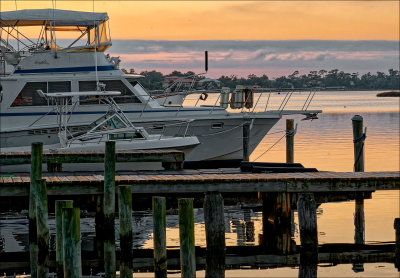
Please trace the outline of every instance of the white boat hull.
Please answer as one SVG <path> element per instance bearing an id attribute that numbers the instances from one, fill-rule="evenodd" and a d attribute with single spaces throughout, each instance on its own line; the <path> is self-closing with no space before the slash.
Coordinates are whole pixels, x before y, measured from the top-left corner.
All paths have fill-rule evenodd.
<path id="1" fill-rule="evenodd" d="M 168 136 L 182 136 L 186 133 L 187 135 L 196 136 L 201 143 L 185 156 L 187 161 L 215 160 L 238 159 L 242 159 L 242 123 L 246 120 L 241 113 L 236 117 L 224 117 L 209 119 L 198 119 L 192 122 L 187 126 L 186 121 L 180 124 L 176 124 L 176 120 L 167 121 L 143 121 L 137 122 L 133 121 L 133 125 L 142 126 L 150 133 L 162 133 Z M 1 132 L 1 147 L 11 147 L 28 146 L 34 142 L 42 142 L 46 145 L 55 144 L 58 140 L 57 129 L 55 127 L 29 131 L 29 130 L 22 131 L 6 132 Z M 267 133 L 280 118 L 281 117 L 259 117 L 255 118 L 251 129 L 250 138 L 250 152 L 252 152 Z M 167 127 L 163 130 L 154 127 L 163 125 Z M 221 124 L 222 128 L 215 128 L 215 124 Z M 180 120 L 186 120 L 181 118 Z"/>

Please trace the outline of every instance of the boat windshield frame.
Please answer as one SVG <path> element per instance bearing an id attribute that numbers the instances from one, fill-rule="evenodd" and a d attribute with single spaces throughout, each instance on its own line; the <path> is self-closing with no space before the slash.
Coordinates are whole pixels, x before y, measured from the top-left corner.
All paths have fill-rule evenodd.
<path id="1" fill-rule="evenodd" d="M 112 45 L 110 30 L 108 21 L 109 19 L 107 13 L 98 13 L 71 11 L 52 9 L 35 9 L 31 10 L 25 10 L 5 12 L 0 12 L 0 25 L 1 31 L 5 33 L 1 40 L 0 44 L 4 45 L 9 52 L 16 52 L 15 47 L 11 46 L 9 40 L 15 40 L 23 47 L 18 47 L 19 51 L 26 51 L 33 52 L 46 50 L 57 51 L 63 50 L 73 52 L 89 52 L 96 51 L 103 52 Z M 72 43 L 65 47 L 61 47 L 57 45 L 57 32 L 78 32 L 77 37 L 71 37 Z M 22 27 L 36 27 L 41 27 L 38 37 L 33 40 L 21 32 Z M 78 45 L 78 42 L 85 42 L 85 45 Z"/>

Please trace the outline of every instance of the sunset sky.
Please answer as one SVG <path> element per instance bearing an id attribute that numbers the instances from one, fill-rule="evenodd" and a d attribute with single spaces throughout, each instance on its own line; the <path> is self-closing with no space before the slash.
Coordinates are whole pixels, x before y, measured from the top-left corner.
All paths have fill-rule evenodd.
<path id="1" fill-rule="evenodd" d="M 149 69 L 168 71 L 172 66 L 183 71 L 190 70 L 200 70 L 202 61 L 202 50 L 210 50 L 210 75 L 235 74 L 243 76 L 252 73 L 260 74 L 264 72 L 269 75 L 289 74 L 294 70 L 304 71 L 335 68 L 352 71 L 365 72 L 386 71 L 390 68 L 398 68 L 399 32 L 399 1 L 201 1 L 94 1 L 55 1 L 56 9 L 66 9 L 88 11 L 105 12 L 109 13 L 111 33 L 114 45 L 109 51 L 113 55 L 121 56 L 123 67 L 133 67 L 138 70 Z M 55 3 L 51 1 L 27 1 L 1 0 L 1 11 L 8 11 L 17 9 L 52 8 Z M 256 56 L 260 59 L 257 63 L 242 64 Z M 306 44 L 310 40 L 320 40 L 324 42 L 311 44 L 314 48 Z M 286 64 L 282 65 L 278 61 L 292 61 L 291 65 Z M 203 49 L 199 49 L 194 41 L 200 41 Z M 369 41 L 367 49 L 363 49 L 365 41 Z M 343 41 L 343 47 L 336 44 Z M 141 48 L 147 45 L 146 52 Z M 125 43 L 118 40 L 130 40 Z M 335 45 L 333 50 L 330 41 Z M 128 45 L 130 48 L 119 47 Z M 370 46 L 376 42 L 376 47 Z M 309 63 L 315 59 L 315 64 Z M 280 41 L 280 46 L 275 45 Z"/>

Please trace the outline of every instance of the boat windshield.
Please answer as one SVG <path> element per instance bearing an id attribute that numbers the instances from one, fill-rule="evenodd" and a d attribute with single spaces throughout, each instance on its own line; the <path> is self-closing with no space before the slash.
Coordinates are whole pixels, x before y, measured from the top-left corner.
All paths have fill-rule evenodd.
<path id="1" fill-rule="evenodd" d="M 125 128 L 128 126 L 116 115 L 118 114 L 114 112 L 116 111 L 111 111 L 106 114 L 95 121 L 89 126 L 89 130 L 98 131 L 103 131 L 116 129 Z"/>

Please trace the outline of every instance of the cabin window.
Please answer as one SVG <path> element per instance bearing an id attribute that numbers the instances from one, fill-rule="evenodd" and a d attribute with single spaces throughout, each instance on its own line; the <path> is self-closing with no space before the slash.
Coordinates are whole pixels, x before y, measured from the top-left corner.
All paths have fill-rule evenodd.
<path id="1" fill-rule="evenodd" d="M 48 105 L 48 100 L 37 93 L 37 90 L 41 90 L 45 93 L 50 92 L 50 93 L 61 92 L 71 92 L 71 81 L 61 81 L 59 82 L 28 82 L 21 91 L 17 97 L 13 102 L 11 106 L 41 106 Z"/>
<path id="2" fill-rule="evenodd" d="M 211 128 L 214 129 L 219 129 L 223 128 L 223 122 L 219 122 L 215 123 L 212 123 L 212 124 Z"/>
<path id="3" fill-rule="evenodd" d="M 47 82 L 30 82 L 24 85 L 24 87 L 13 102 L 11 106 L 13 107 L 22 106 L 41 106 L 48 105 L 47 99 L 43 97 L 40 96 L 37 92 L 37 90 L 41 90 L 45 93 L 47 93 Z"/>
<path id="4" fill-rule="evenodd" d="M 49 93 L 64 92 L 71 92 L 71 82 L 69 81 L 62 81 L 58 82 L 48 82 L 48 91 Z"/>
<path id="5" fill-rule="evenodd" d="M 109 134 L 109 140 L 116 140 L 133 139 L 142 139 L 143 137 L 141 133 L 139 132 L 132 132 L 128 133 L 125 133 Z"/>
<path id="6" fill-rule="evenodd" d="M 108 80 L 106 81 L 99 81 L 105 84 L 106 91 L 117 91 L 121 92 L 121 96 L 115 96 L 114 99 L 117 103 L 142 103 L 129 89 L 121 80 Z M 79 81 L 79 91 L 96 91 L 96 81 Z M 87 96 L 80 96 L 80 104 L 98 104 L 99 100 L 92 99 Z"/>

